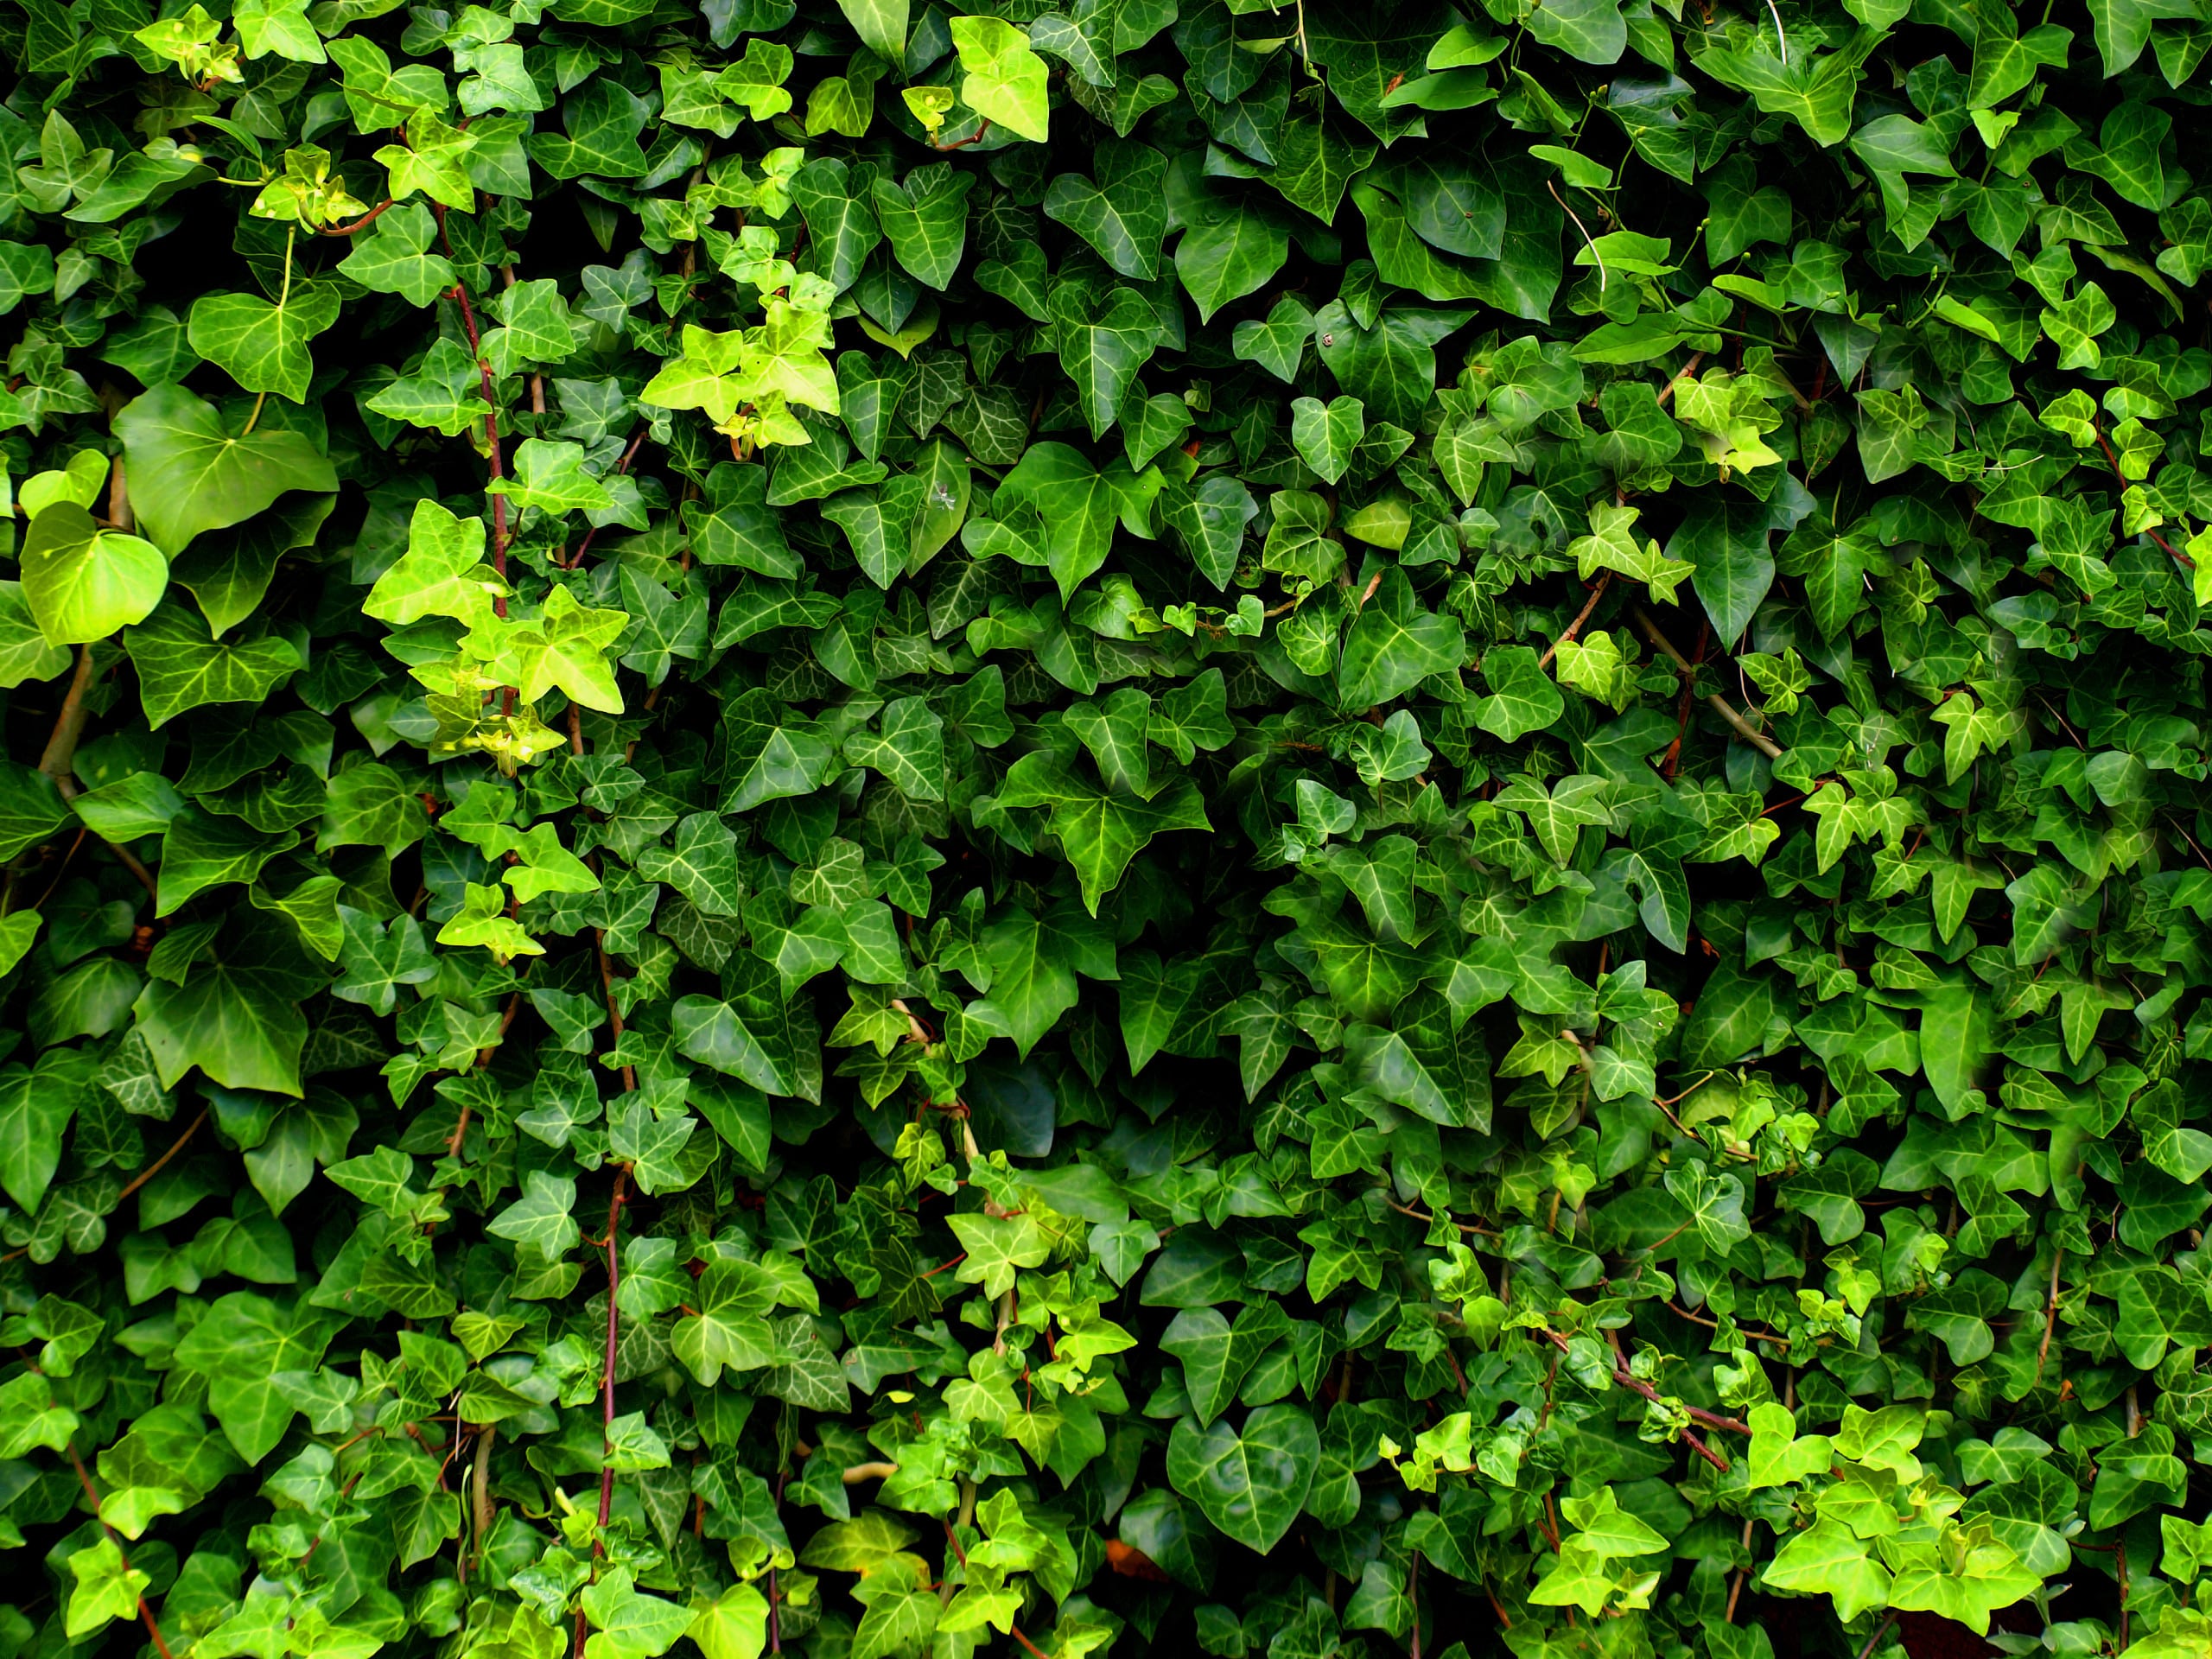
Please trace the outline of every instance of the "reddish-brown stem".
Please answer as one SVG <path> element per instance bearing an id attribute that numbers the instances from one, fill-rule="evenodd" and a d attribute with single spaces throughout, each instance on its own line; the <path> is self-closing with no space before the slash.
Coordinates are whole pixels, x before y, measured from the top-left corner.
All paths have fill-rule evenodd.
<path id="1" fill-rule="evenodd" d="M 640 428 L 629 442 L 613 470 L 616 476 L 626 474 L 647 434 L 647 429 Z M 573 569 L 580 567 L 596 535 L 598 526 L 594 525 L 588 529 L 574 556 L 566 562 L 566 568 Z"/>
<path id="2" fill-rule="evenodd" d="M 208 1111 L 204 1109 L 191 1122 L 168 1149 L 157 1160 L 132 1179 L 122 1191 L 115 1202 L 118 1205 L 160 1173 L 178 1154 L 207 1118 Z"/>
<path id="3" fill-rule="evenodd" d="M 1540 657 L 1539 668 L 1548 666 L 1560 645 L 1575 639 L 1610 585 L 1612 571 L 1601 572 L 1581 610 L 1555 641 Z"/>
<path id="4" fill-rule="evenodd" d="M 2038 1350 L 2034 1383 L 2038 1386 L 2046 1366 L 2058 1311 L 2061 1273 L 2064 1251 L 2054 1243 L 2054 1255 L 2045 1313 L 2044 1326 Z"/>
<path id="5" fill-rule="evenodd" d="M 1733 1576 L 1724 1613 L 1724 1623 L 1732 1624 L 1739 1603 L 1742 1592 L 1747 1581 L 1750 1569 L 1746 1567 L 1738 1570 Z M 1754 1520 L 1747 1516 L 1741 1531 L 1741 1548 L 1748 1554 L 1753 1537 Z"/>
<path id="6" fill-rule="evenodd" d="M 1656 402 L 1662 406 L 1668 403 L 1681 381 L 1693 376 L 1706 355 L 1702 351 L 1693 354 L 1681 372 L 1670 379 L 1656 394 Z"/>
<path id="7" fill-rule="evenodd" d="M 85 699 L 94 678 L 92 645 L 80 645 L 76 669 L 39 764 L 39 772 L 51 779 L 64 800 L 73 800 L 80 791 L 72 773 L 74 756 L 89 710 Z M 158 905 L 159 893 L 156 878 L 143 862 L 126 849 L 102 837 L 102 844 L 135 877 Z"/>
<path id="8" fill-rule="evenodd" d="M 948 144 L 932 143 L 932 148 L 942 153 L 948 153 L 969 147 L 981 141 L 989 130 L 991 124 L 988 118 L 984 118 L 973 135 Z"/>
<path id="9" fill-rule="evenodd" d="M 1655 1387 L 1633 1375 L 1621 1359 L 1617 1346 L 1612 1381 L 1652 1403 L 1662 1399 Z M 1750 1435 L 1750 1426 L 1681 1402 L 1681 1409 L 1690 1417 L 1710 1427 Z M 1693 1430 L 1681 1429 L 1682 1440 L 1698 1455 L 1719 1471 L 1726 1473 L 1730 1465 L 1708 1447 Z M 1547 1329 L 1544 1335 L 1564 1353 L 1568 1349 L 1568 1338 L 1562 1333 Z"/>
<path id="10" fill-rule="evenodd" d="M 1744 741 L 1773 760 L 1780 759 L 1783 752 L 1780 747 L 1759 731 L 1720 696 L 1713 693 L 1705 700 Z M 1668 640 L 1649 615 L 1639 605 L 1634 613 L 1634 620 L 1649 640 L 1673 664 L 1679 674 L 1688 677 L 1694 675 L 1696 668 Z"/>
<path id="11" fill-rule="evenodd" d="M 67 1444 L 67 1455 L 79 1481 L 106 1537 L 117 1546 L 118 1555 L 125 1571 L 129 1570 L 128 1558 L 122 1552 L 120 1541 L 105 1521 L 99 1517 L 100 1497 L 72 1441 Z M 144 1598 L 137 1598 L 137 1610 L 152 1643 L 162 1659 L 175 1659 Z"/>
<path id="12" fill-rule="evenodd" d="M 388 198 L 359 218 L 347 225 L 321 227 L 316 234 L 327 237 L 349 237 L 366 227 L 395 205 L 394 199 Z"/>
<path id="13" fill-rule="evenodd" d="M 2115 476 L 2124 489 L 2131 483 L 2122 470 L 2117 454 L 2100 426 L 2092 422 L 2092 429 L 2105 456 Z M 2156 528 L 2148 528 L 2145 531 L 2158 546 L 2185 568 L 2192 569 L 2196 569 L 2196 561 L 2187 554 L 2176 549 L 2157 532 Z"/>
<path id="14" fill-rule="evenodd" d="M 615 1417 L 614 1386 L 619 1339 L 619 1219 L 625 1202 L 629 1170 L 627 1166 L 617 1166 L 606 1236 L 607 1284 L 607 1306 L 602 1387 L 603 1450 L 598 1521 L 602 1530 L 610 1523 L 615 1474 L 611 1465 L 611 1427 Z M 594 1536 L 594 1554 L 603 1554 L 603 1541 Z"/>
<path id="15" fill-rule="evenodd" d="M 505 481 L 496 388 L 490 365 L 482 355 L 480 332 L 465 282 L 456 282 L 449 293 L 457 301 L 470 350 L 479 369 L 480 392 L 486 406 L 485 427 L 489 474 L 493 481 Z M 506 555 L 509 538 L 506 503 L 504 493 L 490 492 L 493 513 L 493 563 L 495 573 L 504 582 L 506 574 Z M 450 259 L 454 252 L 446 233 L 446 209 L 440 204 L 435 208 L 442 242 Z M 494 614 L 503 618 L 507 614 L 505 597 L 494 599 Z"/>

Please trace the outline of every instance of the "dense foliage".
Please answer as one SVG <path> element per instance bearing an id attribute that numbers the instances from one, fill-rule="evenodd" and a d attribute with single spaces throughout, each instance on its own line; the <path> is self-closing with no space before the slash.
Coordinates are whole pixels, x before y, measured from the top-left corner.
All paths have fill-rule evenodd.
<path id="1" fill-rule="evenodd" d="M 1859 1655 L 1987 1631 L 2011 1653 L 2212 1656 L 2212 1523 L 2203 1521 L 2211 1348 L 2212 890 L 2202 611 L 2212 594 L 2212 380 L 2206 13 L 2196 0 L 1009 0 L 989 16 L 897 0 L 163 1 L 8 0 L 0 235 L 8 580 L 0 582 L 0 1653 L 502 1659 L 1137 1654 Z"/>

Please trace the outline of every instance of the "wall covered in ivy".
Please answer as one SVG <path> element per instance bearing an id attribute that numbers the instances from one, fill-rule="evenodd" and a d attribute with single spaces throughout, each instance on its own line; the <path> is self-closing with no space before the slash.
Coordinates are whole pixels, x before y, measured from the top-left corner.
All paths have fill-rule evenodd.
<path id="1" fill-rule="evenodd" d="M 2212 646 L 2212 210 L 2202 0 L 1098 0 L 954 15 L 938 0 L 4 1 L 0 188 L 0 1656 L 966 1659 L 969 1654 L 1704 1659 L 2005 1653 L 2212 1659 L 2211 1261 L 2212 859 L 2202 663 Z"/>

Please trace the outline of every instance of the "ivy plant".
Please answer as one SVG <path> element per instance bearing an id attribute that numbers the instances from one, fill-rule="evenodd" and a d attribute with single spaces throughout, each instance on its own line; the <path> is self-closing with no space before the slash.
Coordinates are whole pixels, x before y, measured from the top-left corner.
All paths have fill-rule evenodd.
<path id="1" fill-rule="evenodd" d="M 1973 1652 L 2212 1659 L 2212 1539 L 2196 1434 L 2212 1435 L 2212 838 L 2204 663 L 2212 652 L 2210 13 L 2190 0 L 5 0 L 0 149 L 0 1656 L 965 1659 L 969 1654 L 1728 1659 Z"/>

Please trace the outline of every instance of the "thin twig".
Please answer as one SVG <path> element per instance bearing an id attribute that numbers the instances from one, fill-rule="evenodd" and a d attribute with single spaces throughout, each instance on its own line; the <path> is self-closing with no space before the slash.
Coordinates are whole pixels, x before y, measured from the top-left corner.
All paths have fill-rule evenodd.
<path id="1" fill-rule="evenodd" d="M 1708 695 L 1705 701 L 1747 742 L 1772 760 L 1781 758 L 1785 751 L 1754 727 L 1718 693 Z M 1686 676 L 1694 674 L 1695 669 L 1667 639 L 1647 612 L 1639 604 L 1633 612 L 1634 620 L 1648 639 L 1674 664 L 1679 672 Z"/>
<path id="2" fill-rule="evenodd" d="M 499 419 L 499 404 L 492 370 L 481 350 L 480 333 L 465 282 L 457 281 L 448 293 L 458 303 L 470 350 L 479 369 L 480 394 L 486 405 L 485 427 L 490 477 L 496 481 L 504 480 L 503 454 Z M 493 563 L 495 574 L 505 582 L 509 535 L 505 494 L 487 490 L 493 505 Z M 449 259 L 455 257 L 446 230 L 446 210 L 442 204 L 435 204 L 442 244 Z M 493 605 L 495 615 L 504 618 L 507 613 L 505 597 L 495 596 Z"/>
<path id="3" fill-rule="evenodd" d="M 316 233 L 327 237 L 349 237 L 366 227 L 395 205 L 394 199 L 387 198 L 360 218 L 347 225 L 321 227 Z"/>
<path id="4" fill-rule="evenodd" d="M 2044 1328 L 2032 1386 L 2038 1386 L 2045 1368 L 2053 1337 L 2059 1301 L 2060 1278 L 2064 1252 L 2054 1241 L 2054 1253 Z"/>
<path id="5" fill-rule="evenodd" d="M 2131 483 L 2121 468 L 2117 454 L 2100 426 L 2092 421 L 2092 429 L 2112 469 L 2124 489 Z M 2157 532 L 2156 528 L 2146 528 L 2145 531 L 2158 547 L 2184 567 L 2192 569 L 2196 569 L 2196 562 L 2190 556 L 2176 549 Z"/>
<path id="6" fill-rule="evenodd" d="M 73 801 L 81 791 L 73 775 L 73 760 L 89 711 L 85 700 L 94 675 L 91 645 L 81 645 L 77 667 L 39 764 L 39 772 L 53 779 L 64 801 Z M 158 884 L 148 868 L 126 849 L 101 837 L 102 844 L 130 872 L 158 905 Z"/>
<path id="7" fill-rule="evenodd" d="M 1898 1612 L 1893 1609 L 1885 1614 L 1885 1618 L 1859 1651 L 1857 1659 L 1871 1659 L 1884 1637 L 1898 1618 Z"/>
<path id="8" fill-rule="evenodd" d="M 208 1110 L 204 1108 L 200 1114 L 192 1121 L 167 1151 L 151 1165 L 133 1179 L 123 1190 L 115 1201 L 118 1206 L 152 1179 L 175 1158 L 208 1117 Z"/>
<path id="9" fill-rule="evenodd" d="M 1665 1304 L 1669 1310 L 1685 1320 L 1694 1325 L 1718 1331 L 1721 1328 L 1718 1321 L 1698 1315 L 1682 1308 L 1669 1300 Z M 1747 1338 L 1787 1347 L 1790 1344 L 1788 1338 L 1761 1332 L 1751 1331 L 1738 1325 L 1738 1333 Z"/>
<path id="10" fill-rule="evenodd" d="M 1575 639 L 1607 589 L 1613 573 L 1608 569 L 1601 572 L 1581 609 L 1563 632 L 1543 652 L 1539 662 L 1539 668 L 1548 666 L 1560 646 Z"/>
<path id="11" fill-rule="evenodd" d="M 641 426 L 629 442 L 613 470 L 613 475 L 620 476 L 626 474 L 650 429 Z M 572 569 L 580 568 L 595 537 L 599 526 L 591 524 L 587 530 L 575 556 L 565 562 L 565 568 Z M 538 412 L 542 412 L 542 397 L 538 404 Z"/>
<path id="12" fill-rule="evenodd" d="M 594 936 L 598 969 L 615 1043 L 619 1046 L 626 1028 L 615 995 L 610 957 L 605 947 L 604 930 L 594 930 Z M 633 1065 L 626 1063 L 620 1069 L 625 1091 L 633 1091 L 637 1086 Z"/>
<path id="13" fill-rule="evenodd" d="M 981 141 L 989 130 L 992 122 L 987 117 L 982 122 L 974 134 L 950 143 L 938 143 L 932 142 L 931 148 L 942 153 L 948 153 L 966 148 Z"/>
<path id="14" fill-rule="evenodd" d="M 1434 1215 L 1403 1205 L 1386 1197 L 1385 1201 L 1387 1207 L 1410 1218 L 1433 1224 L 1437 1218 Z M 1501 1236 L 1495 1231 L 1471 1223 L 1452 1222 L 1452 1225 L 1463 1232 L 1483 1236 L 1496 1237 Z"/>
<path id="15" fill-rule="evenodd" d="M 1621 1360 L 1616 1345 L 1612 1382 L 1653 1403 L 1660 1403 L 1662 1398 L 1654 1386 L 1634 1376 Z M 1752 1432 L 1746 1424 L 1684 1402 L 1678 1402 L 1683 1412 L 1707 1425 L 1749 1436 Z M 1693 1451 L 1718 1471 L 1726 1473 L 1731 1466 L 1690 1429 L 1681 1428 L 1681 1437 Z M 1568 1338 L 1560 1332 L 1547 1328 L 1543 1334 L 1564 1353 L 1568 1351 Z M 1609 1332 L 1617 1345 L 1618 1336 Z"/>
<path id="16" fill-rule="evenodd" d="M 606 1240 L 607 1284 L 606 1336 L 601 1386 L 603 1437 L 598 1529 L 593 1538 L 592 1553 L 595 1557 L 605 1554 L 603 1535 L 611 1520 L 614 1481 L 612 1457 L 611 1429 L 615 1417 L 614 1386 L 619 1341 L 619 1287 L 620 1283 L 619 1222 L 626 1195 L 630 1167 L 618 1164 L 610 1205 Z M 580 1614 L 576 1628 L 575 1651 L 581 1655 L 585 1638 L 585 1624 Z"/>
<path id="17" fill-rule="evenodd" d="M 490 1493 L 490 1458 L 497 1433 L 497 1423 L 486 1422 L 479 1429 L 472 1484 L 475 1561 L 480 1566 L 488 1533 L 493 1522 L 495 1513 Z"/>
<path id="18" fill-rule="evenodd" d="M 1697 368 L 1704 359 L 1706 353 L 1700 351 L 1694 353 L 1683 368 L 1656 393 L 1656 401 L 1662 408 L 1674 395 L 1676 386 L 1684 379 L 1693 377 Z"/>
<path id="19" fill-rule="evenodd" d="M 1751 1570 L 1747 1566 L 1738 1569 L 1733 1576 L 1724 1614 L 1724 1623 L 1732 1624 L 1738 1605 L 1741 1594 Z M 1741 1548 L 1748 1554 L 1753 1537 L 1754 1518 L 1747 1516 L 1745 1520 L 1740 1536 Z"/>

